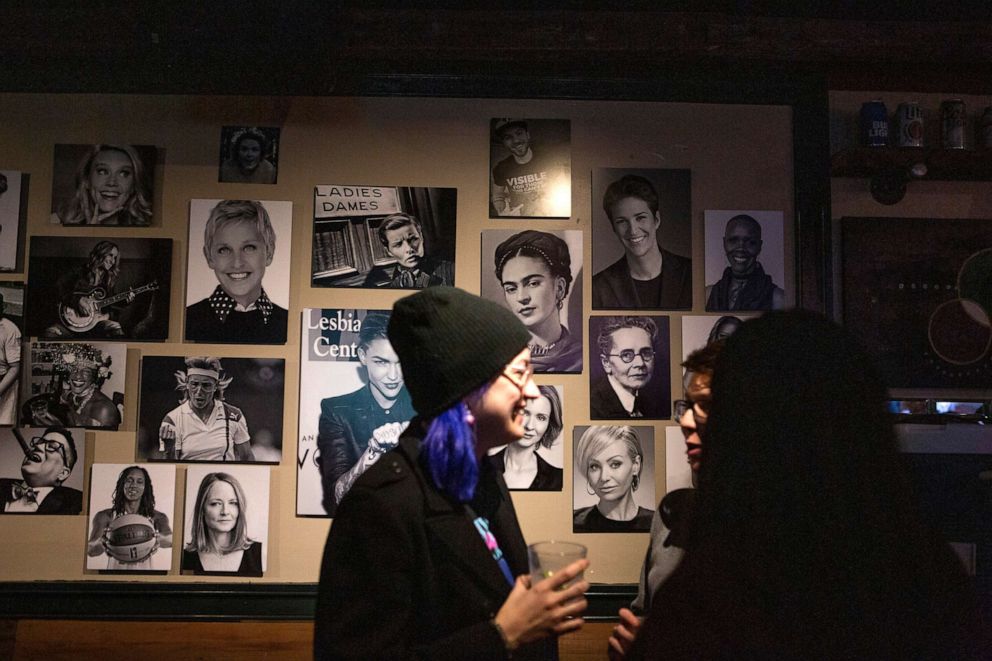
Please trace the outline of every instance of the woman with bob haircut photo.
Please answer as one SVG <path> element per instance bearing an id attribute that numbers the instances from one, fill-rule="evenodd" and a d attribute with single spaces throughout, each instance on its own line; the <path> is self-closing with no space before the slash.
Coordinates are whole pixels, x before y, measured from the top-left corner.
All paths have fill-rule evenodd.
<path id="1" fill-rule="evenodd" d="M 527 347 L 530 334 L 505 307 L 452 287 L 436 286 L 396 301 L 388 327 L 389 340 L 400 359 L 417 416 L 413 419 L 395 447 L 359 477 L 340 504 L 325 547 L 319 583 L 315 622 L 314 654 L 316 659 L 471 659 L 480 660 L 558 659 L 556 637 L 581 628 L 588 583 L 579 578 L 589 561 L 580 559 L 548 578 L 533 583 L 529 577 L 527 550 L 503 477 L 484 459 L 488 450 L 524 437 L 524 405 L 539 396 Z"/>
<path id="2" fill-rule="evenodd" d="M 550 233 L 533 230 L 526 230 L 510 237 L 498 245 L 494 253 L 495 275 L 502 287 L 507 307 L 515 314 L 531 334 L 530 349 L 535 372 L 582 372 L 582 346 L 560 321 L 562 307 L 572 285 L 571 259 L 568 246 L 561 238 Z"/>
<path id="3" fill-rule="evenodd" d="M 728 340 L 717 360 L 712 381 L 712 396 L 690 532 L 682 561 L 653 597 L 653 604 L 627 658 L 634 659 L 987 659 L 990 648 L 977 606 L 973 582 L 950 546 L 923 520 L 886 405 L 889 395 L 870 357 L 846 331 L 817 313 L 785 310 L 747 321 Z"/>
<path id="4" fill-rule="evenodd" d="M 573 532 L 649 532 L 653 510 L 638 506 L 632 494 L 638 489 L 643 462 L 643 452 L 636 430 L 630 426 L 602 426 L 592 425 L 584 431 L 574 447 L 576 469 L 585 477 L 587 493 L 599 497 L 598 504 L 573 511 Z"/>
<path id="5" fill-rule="evenodd" d="M 65 201 L 53 216 L 64 225 L 98 225 L 149 226 L 152 215 L 152 201 L 143 164 L 135 149 L 129 145 L 111 145 L 97 144 L 87 153 L 80 163 L 75 176 L 76 192 Z"/>
<path id="6" fill-rule="evenodd" d="M 206 475 L 200 483 L 195 502 L 190 539 L 183 550 L 181 567 L 182 571 L 199 575 L 218 573 L 258 577 L 262 576 L 262 544 L 249 538 L 247 528 L 247 498 L 240 483 L 231 473 L 215 472 Z"/>
<path id="7" fill-rule="evenodd" d="M 556 388 L 544 385 L 538 385 L 540 396 L 527 402 L 524 411 L 524 434 L 522 438 L 509 444 L 488 458 L 498 472 L 502 474 L 509 490 L 561 491 L 563 481 L 563 470 L 547 462 L 536 450 L 543 448 L 550 448 L 563 430 L 561 399 Z"/>

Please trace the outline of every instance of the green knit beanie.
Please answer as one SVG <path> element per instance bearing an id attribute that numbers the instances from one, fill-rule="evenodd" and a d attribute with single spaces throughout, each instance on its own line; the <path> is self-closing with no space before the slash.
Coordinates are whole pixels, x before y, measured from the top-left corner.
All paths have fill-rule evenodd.
<path id="1" fill-rule="evenodd" d="M 510 360 L 526 347 L 531 335 L 517 318 L 505 307 L 453 287 L 433 286 L 401 299 L 394 304 L 388 326 L 388 337 L 401 362 L 405 384 L 411 395 L 414 407 L 424 418 L 432 418 L 501 373 Z"/>

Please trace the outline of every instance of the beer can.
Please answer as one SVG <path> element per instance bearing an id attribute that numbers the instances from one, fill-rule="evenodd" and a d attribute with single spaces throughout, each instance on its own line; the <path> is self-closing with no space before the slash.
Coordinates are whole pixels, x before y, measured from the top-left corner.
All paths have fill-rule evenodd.
<path id="1" fill-rule="evenodd" d="M 862 144 L 867 147 L 885 147 L 888 142 L 888 118 L 886 106 L 881 100 L 873 100 L 862 104 L 860 114 L 860 124 Z"/>
<path id="2" fill-rule="evenodd" d="M 985 108 L 980 121 L 979 136 L 981 145 L 986 148 L 992 148 L 992 105 Z"/>
<path id="3" fill-rule="evenodd" d="M 941 102 L 942 147 L 946 149 L 965 149 L 965 103 L 959 99 L 951 99 Z"/>
<path id="4" fill-rule="evenodd" d="M 900 147 L 923 147 L 923 121 L 922 112 L 917 102 L 904 102 L 899 105 L 896 114 L 897 135 L 896 144 Z"/>

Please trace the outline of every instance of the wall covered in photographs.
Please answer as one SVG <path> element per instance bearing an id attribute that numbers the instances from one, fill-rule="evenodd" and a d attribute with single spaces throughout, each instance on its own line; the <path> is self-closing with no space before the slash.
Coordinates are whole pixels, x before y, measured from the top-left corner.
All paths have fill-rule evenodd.
<path id="1" fill-rule="evenodd" d="M 115 358 L 100 392 L 124 394 L 119 428 L 76 428 L 85 447 L 68 483 L 83 495 L 75 517 L 46 517 L 39 527 L 1 516 L 0 535 L 15 534 L 27 552 L 11 554 L 0 568 L 0 580 L 105 581 L 104 568 L 86 569 L 85 552 L 95 513 L 111 507 L 113 481 L 132 464 L 175 470 L 176 515 L 159 500 L 161 478 L 150 472 L 159 511 L 168 515 L 174 543 L 153 553 L 153 563 L 172 557 L 165 576 L 125 569 L 124 580 L 211 583 L 210 559 L 190 556 L 190 517 L 179 508 L 192 507 L 206 473 L 228 472 L 240 481 L 249 518 L 269 507 L 265 525 L 247 520 L 245 572 L 257 575 L 262 555 L 262 583 L 314 583 L 335 502 L 373 458 L 379 458 L 411 415 L 402 382 L 382 341 L 372 338 L 367 351 L 359 352 L 359 334 L 397 299 L 428 284 L 447 283 L 508 303 L 494 260 L 497 246 L 514 235 L 539 230 L 566 243 L 572 279 L 557 318 L 573 340 L 564 369 L 538 372 L 537 385 L 556 389 L 562 408 L 561 436 L 531 453 L 551 480 L 523 484 L 531 468 L 504 454 L 504 475 L 519 478 L 512 498 L 526 539 L 572 539 L 588 545 L 598 583 L 634 583 L 643 560 L 647 534 L 573 533 L 573 511 L 599 504 L 581 484 L 582 504 L 571 500 L 577 482 L 574 427 L 633 424 L 646 449 L 635 502 L 653 508 L 662 494 L 668 462 L 661 442 L 672 422 L 669 401 L 681 395 L 682 316 L 705 314 L 704 209 L 781 210 L 786 256 L 782 287 L 789 291 L 794 212 L 792 109 L 788 106 L 452 98 L 255 97 L 247 104 L 234 97 L 0 94 L 0 105 L 15 119 L 0 126 L 4 172 L 33 173 L 22 207 L 24 267 L 3 278 L 25 283 L 24 356 L 33 342 L 127 345 L 121 363 Z M 659 196 L 655 245 L 692 263 L 674 304 L 651 296 L 663 287 L 633 282 L 650 271 L 633 273 L 621 302 L 596 302 L 594 276 L 626 258 L 629 250 L 602 208 L 606 186 L 629 173 L 649 180 Z M 595 337 L 606 315 L 646 316 L 660 325 L 651 378 L 654 409 L 642 418 L 591 416 L 589 388 L 605 374 Z M 211 268 L 200 247 L 209 213 L 222 200 L 262 201 L 276 237 L 272 263 Z M 183 398 L 176 372 L 186 375 L 185 395 L 206 396 L 210 369 L 190 375 L 184 358 L 217 356 L 229 382 L 224 401 L 241 412 L 213 421 L 230 461 L 175 457 L 182 424 L 162 424 Z M 194 337 L 186 308 L 211 299 L 225 279 L 231 281 L 213 308 L 262 317 L 267 303 L 286 312 L 285 339 L 234 332 Z M 540 169 L 510 175 L 494 199 L 493 169 L 516 149 Z M 271 499 L 237 471 L 255 468 L 271 474 Z M 93 464 L 121 467 L 98 487 L 83 479 Z M 363 397 L 373 415 L 362 420 L 349 413 L 349 397 Z M 242 461 L 238 430 L 246 427 L 253 457 Z M 97 287 L 105 291 L 81 308 L 74 296 Z M 542 187 L 568 165 L 567 186 Z M 19 478 L 24 452 L 19 457 L 0 477 Z M 542 401 L 532 418 L 547 416 L 550 429 L 556 416 Z M 64 318 L 87 318 L 88 329 L 69 330 Z M 247 581 L 239 566 L 214 569 Z M 632 256 L 646 242 L 627 235 Z"/>
<path id="2" fill-rule="evenodd" d="M 29 335 L 52 339 L 166 340 L 169 330 L 172 248 L 171 239 L 99 237 L 46 237 L 32 237 L 30 244 L 26 331 Z"/>

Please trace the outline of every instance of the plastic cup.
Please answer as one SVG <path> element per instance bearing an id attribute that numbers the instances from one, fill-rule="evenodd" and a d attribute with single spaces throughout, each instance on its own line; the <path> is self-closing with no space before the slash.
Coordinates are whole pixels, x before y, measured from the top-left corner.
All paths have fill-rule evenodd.
<path id="1" fill-rule="evenodd" d="M 550 577 L 572 563 L 587 556 L 587 548 L 579 543 L 556 541 L 552 540 L 534 543 L 528 546 L 528 556 L 531 580 L 533 584 Z M 580 573 L 574 580 L 581 580 L 584 574 Z M 565 588 L 568 584 L 560 587 Z"/>

